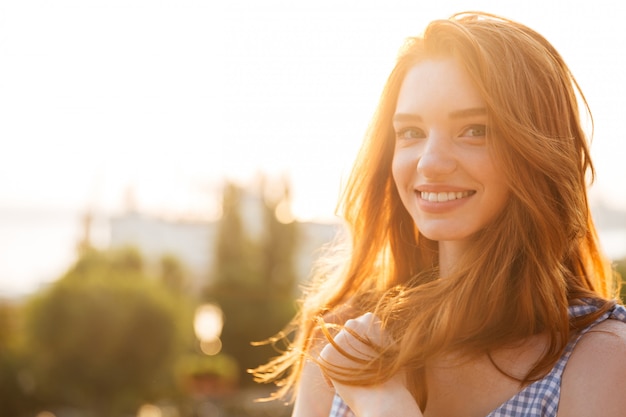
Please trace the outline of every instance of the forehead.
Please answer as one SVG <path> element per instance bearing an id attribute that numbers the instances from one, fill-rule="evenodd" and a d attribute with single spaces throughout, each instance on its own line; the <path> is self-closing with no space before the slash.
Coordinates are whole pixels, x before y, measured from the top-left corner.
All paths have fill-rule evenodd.
<path id="1" fill-rule="evenodd" d="M 456 59 L 452 58 L 423 60 L 409 69 L 401 85 L 396 106 L 396 113 L 425 114 L 441 111 L 449 113 L 468 108 L 485 107 L 485 102 L 473 81 Z"/>

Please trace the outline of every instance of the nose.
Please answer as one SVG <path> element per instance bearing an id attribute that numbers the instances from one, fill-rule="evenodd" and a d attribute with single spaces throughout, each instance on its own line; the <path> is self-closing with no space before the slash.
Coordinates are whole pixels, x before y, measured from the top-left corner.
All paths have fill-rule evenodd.
<path id="1" fill-rule="evenodd" d="M 452 173 L 457 168 L 457 163 L 453 151 L 450 138 L 443 134 L 435 132 L 431 132 L 418 159 L 417 167 L 418 173 L 422 174 L 425 178 L 435 179 L 442 176 Z"/>

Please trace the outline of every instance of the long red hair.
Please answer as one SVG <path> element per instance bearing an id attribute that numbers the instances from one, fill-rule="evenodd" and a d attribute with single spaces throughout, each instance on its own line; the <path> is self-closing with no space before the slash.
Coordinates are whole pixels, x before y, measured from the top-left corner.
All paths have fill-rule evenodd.
<path id="1" fill-rule="evenodd" d="M 526 382 L 542 377 L 561 355 L 572 331 L 587 325 L 615 303 L 616 285 L 610 265 L 601 252 L 586 193 L 587 182 L 592 180 L 594 172 L 585 132 L 581 125 L 579 104 L 591 116 L 584 96 L 561 56 L 540 34 L 518 23 L 483 13 L 465 13 L 430 23 L 422 36 L 408 39 L 387 82 L 378 107 L 348 181 L 340 207 L 350 234 L 347 255 L 327 268 L 320 268 L 303 300 L 300 312 L 290 327 L 296 334 L 287 352 L 255 371 L 258 381 L 278 380 L 283 395 L 296 385 L 309 349 L 319 336 L 319 317 L 334 317 L 335 322 L 374 310 L 397 341 L 391 354 L 384 355 L 361 373 L 333 373 L 346 384 L 369 384 L 389 378 L 402 368 L 409 370 L 416 381 L 427 362 L 439 355 L 454 352 L 478 356 L 542 332 L 548 336 L 548 350 L 525 378 Z M 422 237 L 399 199 L 391 174 L 395 135 L 391 123 L 401 85 L 407 71 L 422 60 L 452 57 L 464 67 L 485 99 L 489 121 L 489 145 L 508 182 L 512 197 L 494 223 L 477 234 L 453 276 L 439 279 L 437 243 Z M 596 314 L 570 320 L 567 307 L 589 297 L 600 301 L 600 308 Z M 423 402 L 425 393 L 416 389 L 415 396 Z"/>

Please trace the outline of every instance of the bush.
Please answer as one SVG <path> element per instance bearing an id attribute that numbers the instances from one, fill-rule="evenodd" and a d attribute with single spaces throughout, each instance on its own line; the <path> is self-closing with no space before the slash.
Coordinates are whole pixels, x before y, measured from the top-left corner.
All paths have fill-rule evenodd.
<path id="1" fill-rule="evenodd" d="M 77 407 L 105 415 L 122 410 L 133 410 L 144 401 L 152 400 L 172 389 L 174 382 L 172 372 L 175 356 L 181 343 L 181 333 L 178 328 L 176 300 L 155 280 L 143 275 L 140 258 L 131 252 L 110 254 L 91 252 L 80 259 L 70 271 L 47 291 L 31 299 L 26 310 L 25 325 L 26 347 L 32 373 L 36 382 L 36 392 L 44 402 L 54 405 Z"/>

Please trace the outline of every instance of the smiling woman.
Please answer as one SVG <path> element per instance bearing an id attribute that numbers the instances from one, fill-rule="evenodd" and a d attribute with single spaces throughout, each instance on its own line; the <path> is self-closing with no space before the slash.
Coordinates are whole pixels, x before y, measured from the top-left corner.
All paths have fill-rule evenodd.
<path id="1" fill-rule="evenodd" d="M 280 379 L 283 395 L 292 387 L 296 393 L 294 417 L 399 416 L 539 417 L 620 416 L 626 407 L 621 391 L 626 372 L 626 309 L 617 300 L 616 284 L 609 263 L 600 248 L 587 197 L 587 180 L 595 173 L 580 113 L 589 110 L 585 98 L 561 56 L 545 38 L 525 25 L 489 14 L 471 12 L 431 22 L 422 36 L 408 39 L 387 82 L 377 110 L 346 187 L 341 207 L 352 238 L 345 258 L 328 260 L 331 266 L 321 269 L 305 297 L 300 314 L 293 323 L 296 339 L 282 356 L 255 371 L 260 381 Z"/>
<path id="2" fill-rule="evenodd" d="M 490 223 L 502 210 L 509 195 L 508 187 L 503 171 L 496 166 L 487 142 L 487 126 L 488 120 L 485 103 L 470 77 L 453 58 L 427 60 L 414 67 L 408 72 L 400 89 L 395 112 L 393 125 L 396 132 L 396 142 L 392 166 L 393 177 L 401 200 L 422 235 L 431 240 L 439 241 L 440 247 L 450 241 L 463 242 Z M 439 264 L 440 269 L 448 271 L 452 266 Z"/>

